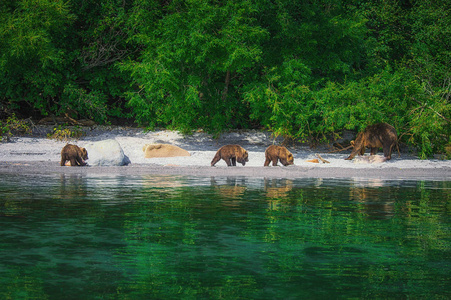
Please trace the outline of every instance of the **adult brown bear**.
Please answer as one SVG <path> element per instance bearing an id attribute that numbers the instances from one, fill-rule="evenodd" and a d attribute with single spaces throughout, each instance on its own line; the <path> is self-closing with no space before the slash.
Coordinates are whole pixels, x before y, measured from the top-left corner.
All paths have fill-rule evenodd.
<path id="1" fill-rule="evenodd" d="M 86 164 L 85 160 L 89 159 L 88 158 L 88 154 L 86 149 L 70 144 L 66 144 L 63 148 L 61 152 L 61 161 L 60 165 L 65 166 L 67 161 L 71 162 L 69 166 L 85 166 Z"/>
<path id="2" fill-rule="evenodd" d="M 378 123 L 373 125 L 367 126 L 363 132 L 358 133 L 353 145 L 353 149 L 350 155 L 345 160 L 352 160 L 356 154 L 364 155 L 366 147 L 371 149 L 371 155 L 376 155 L 378 148 L 383 148 L 384 156 L 387 160 L 391 160 L 391 154 L 394 146 L 397 145 L 397 135 L 396 131 L 394 127 L 386 123 Z"/>
<path id="3" fill-rule="evenodd" d="M 245 149 L 238 145 L 226 145 L 222 147 L 221 147 L 216 153 L 212 161 L 211 162 L 211 166 L 213 166 L 221 159 L 222 159 L 226 162 L 227 166 L 236 166 L 236 162 L 238 161 L 240 163 L 244 166 L 247 161 L 248 163 L 248 153 Z"/>
<path id="4" fill-rule="evenodd" d="M 292 153 L 284 147 L 282 146 L 270 145 L 265 151 L 265 156 L 266 160 L 265 161 L 264 166 L 269 166 L 270 162 L 272 161 L 272 166 L 277 166 L 278 159 L 284 166 L 291 165 L 294 163 L 294 159 Z"/>

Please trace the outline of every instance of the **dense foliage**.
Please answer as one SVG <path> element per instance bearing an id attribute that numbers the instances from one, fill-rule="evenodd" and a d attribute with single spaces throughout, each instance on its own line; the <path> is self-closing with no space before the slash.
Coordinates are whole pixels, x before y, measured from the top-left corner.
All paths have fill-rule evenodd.
<path id="1" fill-rule="evenodd" d="M 132 1 L 114 0 L 5 0 L 0 2 L 0 107 L 4 119 L 13 113 L 27 117 L 55 116 L 76 112 L 78 118 L 90 118 L 101 124 L 125 119 L 150 128 L 160 126 L 185 131 L 201 128 L 215 133 L 232 128 L 266 128 L 278 135 L 309 141 L 329 139 L 345 129 L 360 130 L 372 122 L 383 121 L 393 124 L 404 142 L 418 147 L 422 158 L 443 150 L 450 141 L 451 123 L 451 5 L 449 1 L 413 0 L 362 0 L 342 1 L 320 0 L 308 1 L 266 0 L 225 1 L 207 0 L 136 0 Z"/>

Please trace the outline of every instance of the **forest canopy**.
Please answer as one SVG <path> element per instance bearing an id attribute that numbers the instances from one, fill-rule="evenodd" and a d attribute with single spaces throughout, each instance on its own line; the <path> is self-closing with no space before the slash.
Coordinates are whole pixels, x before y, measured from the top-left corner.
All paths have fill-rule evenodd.
<path id="1" fill-rule="evenodd" d="M 255 0 L 233 1 L 201 0 L 2 0 L 0 5 L 0 114 L 4 119 L 13 114 L 26 118 L 37 118 L 75 113 L 77 118 L 87 118 L 103 124 L 125 121 L 149 128 L 162 127 L 188 132 L 200 128 L 216 134 L 227 129 L 262 128 L 295 140 L 320 142 L 338 136 L 344 129 L 360 131 L 367 125 L 382 121 L 392 124 L 397 130 L 402 142 L 418 147 L 421 158 L 444 151 L 446 145 L 451 143 L 451 2 L 442 0 L 352 0 L 348 1 L 330 0 L 297 1 L 279 0 Z"/>

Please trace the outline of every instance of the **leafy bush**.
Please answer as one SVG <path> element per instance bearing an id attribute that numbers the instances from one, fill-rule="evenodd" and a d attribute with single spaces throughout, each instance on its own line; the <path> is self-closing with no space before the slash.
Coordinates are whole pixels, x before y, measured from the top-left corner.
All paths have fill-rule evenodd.
<path id="1" fill-rule="evenodd" d="M 0 121 L 0 133 L 1 141 L 9 141 L 12 136 L 16 134 L 27 134 L 31 133 L 31 129 L 29 125 L 26 121 L 17 119 L 16 115 L 14 114 L 13 114 L 9 117 L 8 117 L 6 121 Z"/>
<path id="2" fill-rule="evenodd" d="M 299 60 L 292 59 L 285 62 L 279 67 L 275 67 L 265 70 L 262 82 L 252 83 L 244 87 L 243 100 L 248 103 L 250 108 L 250 118 L 259 121 L 264 127 L 273 132 L 277 136 L 281 135 L 287 138 L 298 138 L 304 140 L 308 138 L 313 133 L 309 126 L 309 122 L 313 120 L 315 111 L 311 109 L 309 101 L 311 98 L 312 93 L 307 84 L 310 79 L 311 70 Z"/>
<path id="3" fill-rule="evenodd" d="M 451 132 L 451 72 L 449 67 L 451 35 L 451 5 L 446 1 L 383 1 L 330 1 L 249 0 L 239 1 L 165 1 L 143 0 L 136 1 L 56 0 L 0 0 L 0 104 L 2 108 L 29 116 L 62 115 L 72 110 L 81 118 L 90 118 L 101 124 L 120 118 L 150 128 L 161 126 L 187 133 L 200 128 L 216 134 L 228 129 L 266 128 L 278 135 L 309 142 L 322 142 L 338 136 L 345 129 L 359 131 L 369 124 L 383 121 L 394 125 L 404 143 L 417 147 L 420 157 L 425 158 L 434 153 L 443 153 Z M 8 126 L 2 123 L 2 132 L 9 132 Z"/>
<path id="4" fill-rule="evenodd" d="M 313 91 L 302 82 L 308 82 L 309 70 L 297 61 L 289 61 L 280 68 L 273 68 L 266 73 L 264 83 L 248 85 L 244 98 L 251 106 L 251 117 L 257 119 L 267 128 L 277 135 L 309 141 L 325 142 L 332 137 L 337 137 L 343 129 L 361 131 L 368 125 L 380 122 L 387 122 L 395 127 L 402 141 L 416 147 L 421 158 L 426 158 L 436 152 L 442 152 L 450 134 L 449 118 L 445 117 L 450 115 L 451 105 L 444 99 L 427 95 L 421 83 L 413 77 L 411 73 L 405 70 L 393 71 L 387 69 L 376 75 L 357 81 L 352 81 L 341 84 L 329 82 L 323 87 Z"/>
<path id="5" fill-rule="evenodd" d="M 62 127 L 64 126 L 59 126 L 53 129 L 53 133 L 47 135 L 47 138 L 51 139 L 55 139 L 61 141 L 65 141 L 67 142 L 71 140 L 76 140 L 84 136 L 84 132 L 78 127 L 76 125 L 73 129 Z"/>
<path id="6" fill-rule="evenodd" d="M 401 140 L 416 147 L 421 158 L 425 158 L 438 151 L 442 151 L 449 135 L 449 122 L 442 115 L 449 115 L 451 105 L 442 99 L 432 98 L 427 95 L 421 83 L 409 72 L 405 70 L 391 71 L 387 69 L 380 73 L 360 81 L 338 86 L 332 83 L 318 93 L 322 95 L 320 99 L 320 106 L 327 108 L 323 116 L 326 128 L 363 130 L 367 125 L 379 122 L 386 122 L 393 125 L 397 130 Z"/>

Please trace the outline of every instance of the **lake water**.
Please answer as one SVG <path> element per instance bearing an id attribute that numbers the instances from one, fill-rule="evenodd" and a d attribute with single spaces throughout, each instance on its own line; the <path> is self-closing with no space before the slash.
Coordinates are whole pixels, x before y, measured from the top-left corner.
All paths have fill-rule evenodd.
<path id="1" fill-rule="evenodd" d="M 351 298 L 442 299 L 451 298 L 451 181 L 408 181 L 299 179 L 203 178 L 168 176 L 83 176 L 79 175 L 31 176 L 8 176 L 0 175 L 0 299 L 346 299 Z"/>

